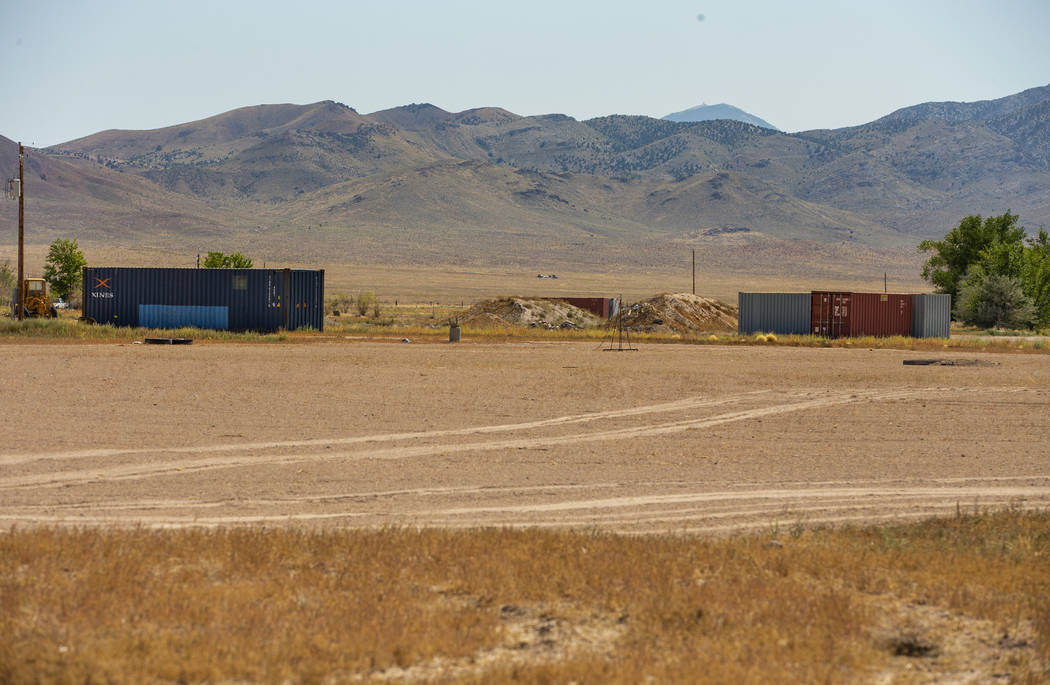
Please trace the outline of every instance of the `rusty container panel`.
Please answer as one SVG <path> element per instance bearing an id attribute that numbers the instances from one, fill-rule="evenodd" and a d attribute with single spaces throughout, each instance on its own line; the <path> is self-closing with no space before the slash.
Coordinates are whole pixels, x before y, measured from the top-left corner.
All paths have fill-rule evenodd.
<path id="1" fill-rule="evenodd" d="M 912 298 L 911 294 L 852 293 L 851 329 L 849 334 L 854 337 L 865 336 L 885 337 L 894 336 L 911 336 L 913 331 Z"/>
<path id="2" fill-rule="evenodd" d="M 811 296 L 810 334 L 830 338 L 850 337 L 852 333 L 852 292 L 812 291 Z"/>
<path id="3" fill-rule="evenodd" d="M 599 317 L 606 318 L 610 318 L 610 305 L 616 300 L 608 298 L 586 297 L 545 297 L 541 299 L 552 301 L 563 301 L 571 305 L 587 311 Z"/>

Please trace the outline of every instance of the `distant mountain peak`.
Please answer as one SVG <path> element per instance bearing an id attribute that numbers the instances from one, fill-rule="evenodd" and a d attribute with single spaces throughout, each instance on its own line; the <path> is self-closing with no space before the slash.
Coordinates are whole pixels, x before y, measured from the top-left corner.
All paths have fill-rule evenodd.
<path id="1" fill-rule="evenodd" d="M 726 103 L 711 105 L 703 104 L 678 112 L 666 115 L 661 119 L 677 122 L 692 122 L 724 119 L 738 121 L 773 130 L 779 130 L 773 125 L 758 117 Z"/>

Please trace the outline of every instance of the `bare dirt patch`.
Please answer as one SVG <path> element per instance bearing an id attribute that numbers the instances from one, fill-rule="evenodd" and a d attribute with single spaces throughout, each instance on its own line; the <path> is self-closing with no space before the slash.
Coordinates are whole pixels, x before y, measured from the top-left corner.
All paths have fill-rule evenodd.
<path id="1" fill-rule="evenodd" d="M 336 341 L 311 345 L 8 345 L 0 366 L 13 389 L 0 402 L 8 423 L 0 459 L 0 523 L 136 524 L 170 526 L 252 523 L 355 526 L 412 525 L 452 527 L 493 526 L 587 527 L 626 532 L 714 532 L 810 525 L 826 522 L 904 519 L 995 505 L 1043 507 L 1050 501 L 1045 445 L 1050 443 L 1050 371 L 1040 356 L 984 355 L 1001 366 L 903 366 L 916 353 L 876 350 L 643 345 L 638 353 L 612 356 L 587 343 L 449 344 L 390 345 Z"/>
<path id="2" fill-rule="evenodd" d="M 602 324 L 604 320 L 587 311 L 563 301 L 538 298 L 512 297 L 505 297 L 480 302 L 471 307 L 462 318 L 460 322 L 465 325 L 477 327 L 485 327 L 514 325 L 549 329 L 594 327 Z"/>
<path id="3" fill-rule="evenodd" d="M 580 328 L 622 324 L 624 328 L 635 331 L 661 333 L 735 332 L 737 328 L 737 312 L 736 307 L 712 298 L 686 293 L 669 294 L 665 293 L 637 302 L 623 304 L 618 318 L 607 320 L 563 301 L 540 298 L 507 297 L 478 302 L 461 317 L 460 322 L 471 327 L 494 327 L 517 326 L 540 327 L 547 329 L 564 328 Z"/>

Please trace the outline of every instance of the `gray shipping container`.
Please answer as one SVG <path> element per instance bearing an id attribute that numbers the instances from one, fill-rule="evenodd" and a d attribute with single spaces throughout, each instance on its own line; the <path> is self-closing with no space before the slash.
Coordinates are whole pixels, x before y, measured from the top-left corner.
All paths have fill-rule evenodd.
<path id="1" fill-rule="evenodd" d="M 810 333 L 811 313 L 811 293 L 740 293 L 738 295 L 738 334 L 749 334 L 761 332 L 788 335 L 806 335 Z"/>
<path id="2" fill-rule="evenodd" d="M 950 338 L 951 307 L 951 296 L 946 294 L 913 294 L 912 298 L 913 336 L 919 338 Z"/>

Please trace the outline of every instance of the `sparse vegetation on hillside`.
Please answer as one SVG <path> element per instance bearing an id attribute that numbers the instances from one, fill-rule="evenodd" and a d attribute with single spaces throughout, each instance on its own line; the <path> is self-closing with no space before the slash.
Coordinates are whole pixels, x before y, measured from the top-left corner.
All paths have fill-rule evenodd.
<path id="1" fill-rule="evenodd" d="M 754 227 L 753 242 L 781 239 L 847 247 L 845 260 L 877 274 L 885 268 L 870 263 L 858 247 L 908 245 L 977 206 L 1006 202 L 1032 223 L 1050 223 L 1046 209 L 1050 88 L 1040 88 L 991 102 L 922 107 L 849 129 L 788 134 L 733 121 L 677 123 L 636 116 L 609 116 L 580 122 L 564 116 L 519 117 L 491 108 L 454 114 L 429 106 L 406 107 L 364 116 L 336 103 L 248 107 L 196 122 L 148 132 L 107 131 L 39 153 L 30 160 L 41 179 L 36 198 L 44 227 L 78 222 L 82 236 L 131 244 L 221 235 L 287 251 L 290 244 L 326 258 L 353 233 L 356 259 L 375 261 L 405 259 L 404 245 L 419 246 L 412 259 L 443 263 L 513 256 L 527 263 L 536 245 L 564 260 L 574 258 L 570 247 L 593 235 L 586 253 L 601 256 L 602 263 L 669 264 L 673 248 L 699 230 L 698 247 L 711 242 L 704 230 L 740 226 Z M 518 187 L 499 173 L 524 168 L 550 175 L 534 187 Z M 711 190 L 702 183 L 724 172 L 732 178 L 725 189 Z M 475 164 L 474 173 L 445 173 L 461 163 Z M 0 149 L 0 165 L 15 152 L 6 142 Z M 805 256 L 813 245 L 805 242 L 797 252 Z"/>

